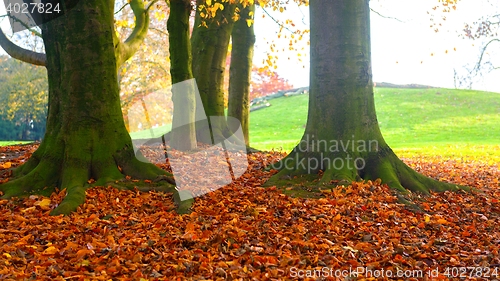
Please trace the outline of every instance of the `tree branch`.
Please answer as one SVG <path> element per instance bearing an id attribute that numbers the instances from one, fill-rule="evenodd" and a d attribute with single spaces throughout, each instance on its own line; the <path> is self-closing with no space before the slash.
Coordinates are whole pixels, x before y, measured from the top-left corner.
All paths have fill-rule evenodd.
<path id="1" fill-rule="evenodd" d="M 142 0 L 131 0 L 130 5 L 136 19 L 134 28 L 132 32 L 128 38 L 123 42 L 120 41 L 116 34 L 114 34 L 115 48 L 115 53 L 117 61 L 117 67 L 119 67 L 135 53 L 141 45 L 145 38 L 148 30 L 149 24 L 149 10 L 152 6 L 157 0 L 152 1 L 152 2 L 146 9 Z"/>
<path id="2" fill-rule="evenodd" d="M 500 42 L 500 39 L 492 39 L 485 45 L 481 52 L 481 54 L 479 60 L 476 65 L 475 69 L 478 71 L 482 62 L 484 54 L 489 45 L 494 42 Z M 492 68 L 495 69 L 497 68 Z"/>
<path id="3" fill-rule="evenodd" d="M 160 29 L 153 27 L 152 27 L 149 29 L 157 32 L 161 34 L 161 35 L 168 36 L 168 33 Z"/>
<path id="4" fill-rule="evenodd" d="M 29 31 L 33 33 L 35 35 L 41 38 L 42 37 L 41 33 L 34 29 L 33 29 L 27 24 L 23 21 L 20 20 L 16 17 L 10 14 L 6 14 L 8 15 L 4 15 L 0 16 L 0 18 L 3 17 L 8 17 L 22 25 Z"/>
<path id="5" fill-rule="evenodd" d="M 115 15 L 122 11 L 128 4 L 129 3 L 127 3 L 123 5 L 119 10 L 114 13 Z"/>
<path id="6" fill-rule="evenodd" d="M 374 10 L 375 9 L 370 8 L 371 11 L 376 14 L 383 18 L 392 19 L 396 20 L 400 22 L 404 22 L 402 21 L 397 18 L 385 16 Z"/>
<path id="7" fill-rule="evenodd" d="M 0 46 L 13 58 L 32 64 L 42 66 L 46 66 L 46 54 L 36 52 L 22 48 L 9 40 L 4 33 L 0 27 Z"/>
<path id="8" fill-rule="evenodd" d="M 146 60 L 140 60 L 138 61 L 134 61 L 134 63 L 139 64 L 152 64 L 156 66 L 157 68 L 162 70 L 167 75 L 171 74 L 169 70 L 164 68 L 162 64 L 158 62 Z"/>
<path id="9" fill-rule="evenodd" d="M 264 12 L 268 16 L 276 23 L 282 28 L 286 29 L 287 30 L 293 34 L 295 34 L 295 32 L 290 29 L 289 28 L 285 26 L 276 19 L 271 15 L 269 13 L 264 7 L 261 7 L 261 8 Z"/>

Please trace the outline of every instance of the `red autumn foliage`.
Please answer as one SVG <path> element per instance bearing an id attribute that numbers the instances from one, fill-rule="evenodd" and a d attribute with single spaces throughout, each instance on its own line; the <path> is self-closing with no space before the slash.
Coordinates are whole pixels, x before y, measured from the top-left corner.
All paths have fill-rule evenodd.
<path id="1" fill-rule="evenodd" d="M 268 68 L 262 67 L 258 67 L 254 65 L 252 69 L 252 82 L 251 87 L 250 100 L 275 93 L 281 90 L 288 90 L 294 87 L 284 78 L 279 76 L 277 72 Z"/>
<path id="2" fill-rule="evenodd" d="M 249 101 L 255 98 L 264 96 L 269 95 L 275 93 L 279 91 L 292 89 L 293 85 L 286 79 L 280 76 L 279 73 L 269 68 L 268 66 L 264 67 L 259 67 L 253 64 L 251 75 L 250 90 Z M 226 92 L 226 105 L 227 103 L 227 93 L 229 86 L 229 71 L 230 67 L 231 55 L 229 54 L 226 60 L 225 74 L 224 79 L 224 88 Z"/>

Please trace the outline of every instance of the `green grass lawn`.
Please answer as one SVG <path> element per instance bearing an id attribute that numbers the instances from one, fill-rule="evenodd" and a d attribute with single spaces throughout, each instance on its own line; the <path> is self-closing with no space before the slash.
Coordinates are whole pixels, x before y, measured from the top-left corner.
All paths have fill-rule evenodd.
<path id="1" fill-rule="evenodd" d="M 441 89 L 407 89 L 375 88 L 375 98 L 378 120 L 385 139 L 399 156 L 408 157 L 418 155 L 443 156 L 447 157 L 479 159 L 483 157 L 500 162 L 500 94 L 480 91 Z M 308 103 L 308 95 L 301 95 L 270 100 L 272 106 L 250 113 L 250 140 L 253 147 L 260 149 L 282 149 L 288 152 L 297 144 L 303 133 L 306 122 Z"/>
<path id="2" fill-rule="evenodd" d="M 144 139 L 160 137 L 161 136 L 167 132 L 171 130 L 171 124 L 166 124 L 168 125 L 161 126 L 159 127 L 146 130 L 135 132 L 130 133 L 132 139 Z"/>
<path id="3" fill-rule="evenodd" d="M 32 141 L 0 141 L 0 146 L 2 146 L 17 145 L 21 144 L 32 143 Z"/>
<path id="4" fill-rule="evenodd" d="M 500 162 L 500 93 L 465 90 L 434 89 L 375 88 L 375 99 L 378 119 L 384 138 L 400 157 L 429 156 L 441 156 L 449 158 L 457 158 L 479 160 L 486 159 L 490 162 Z M 285 97 L 270 100 L 272 106 L 250 113 L 250 141 L 252 147 L 264 150 L 279 150 L 290 151 L 299 141 L 304 131 L 307 116 L 308 104 L 308 95 Z M 170 125 L 158 128 L 131 133 L 132 139 L 141 139 L 159 136 L 170 129 Z M 18 144 L 21 142 L 0 142 L 0 145 Z"/>

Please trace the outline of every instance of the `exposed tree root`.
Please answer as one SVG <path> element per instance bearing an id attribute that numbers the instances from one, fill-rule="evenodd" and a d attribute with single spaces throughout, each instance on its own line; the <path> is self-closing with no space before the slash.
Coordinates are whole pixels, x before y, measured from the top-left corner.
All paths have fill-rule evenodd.
<path id="1" fill-rule="evenodd" d="M 173 176 L 155 165 L 139 161 L 130 147 L 126 146 L 121 150 L 110 153 L 104 150 L 94 149 L 95 153 L 84 154 L 79 157 L 70 157 L 70 152 L 78 151 L 73 147 L 63 146 L 44 151 L 43 143 L 27 162 L 14 171 L 14 177 L 6 183 L 0 185 L 0 190 L 3 194 L 1 198 L 25 197 L 31 194 L 37 194 L 48 196 L 58 188 L 66 190 L 66 195 L 61 203 L 52 211 L 51 215 L 69 214 L 77 209 L 85 200 L 85 192 L 87 188 L 94 186 L 112 186 L 122 189 L 130 189 L 137 188 L 142 191 L 154 190 L 173 193 L 177 204 L 179 213 L 188 213 L 193 200 L 180 201 Z M 126 176 L 136 179 L 149 180 L 153 182 L 149 185 L 138 187 L 134 185 L 126 184 Z M 88 183 L 90 179 L 96 180 L 92 185 Z M 64 159 L 58 155 L 65 155 Z"/>
<path id="2" fill-rule="evenodd" d="M 280 161 L 272 165 L 267 169 L 275 169 L 280 171 L 272 177 L 266 182 L 265 186 L 283 185 L 287 183 L 282 180 L 287 180 L 304 175 L 313 174 L 317 174 L 323 170 L 319 183 L 325 185 L 348 185 L 355 181 L 381 179 L 382 182 L 401 193 L 406 193 L 409 191 L 427 194 L 431 191 L 439 192 L 446 191 L 470 190 L 470 188 L 440 181 L 426 177 L 418 173 L 409 167 L 398 158 L 390 148 L 386 146 L 374 152 L 358 153 L 355 155 L 350 155 L 346 152 L 315 152 L 299 151 L 295 150 L 286 157 Z"/>
<path id="3" fill-rule="evenodd" d="M 247 154 L 250 154 L 262 152 L 261 150 L 254 148 L 250 146 L 246 146 L 246 150 Z"/>

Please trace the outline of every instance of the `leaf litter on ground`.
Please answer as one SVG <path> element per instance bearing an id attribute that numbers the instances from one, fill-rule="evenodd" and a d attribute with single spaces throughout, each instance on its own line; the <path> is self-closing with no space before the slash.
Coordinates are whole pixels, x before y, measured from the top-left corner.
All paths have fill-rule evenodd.
<path id="1" fill-rule="evenodd" d="M 433 193 L 427 196 L 412 193 L 409 197 L 422 211 L 412 210 L 399 202 L 393 191 L 379 181 L 355 182 L 348 186 L 332 187 L 331 192 L 323 192 L 320 199 L 295 198 L 285 195 L 276 187 L 265 188 L 259 187 L 276 171 L 266 172 L 262 168 L 284 156 L 280 151 L 249 154 L 247 172 L 229 185 L 196 198 L 190 214 L 177 216 L 171 194 L 158 192 L 121 191 L 110 187 L 96 187 L 87 190 L 86 202 L 69 216 L 49 216 L 50 211 L 64 198 L 64 192 L 55 193 L 49 198 L 33 195 L 26 198 L 0 199 L 0 279 L 7 280 L 312 280 L 500 280 L 500 188 L 498 167 L 479 161 L 448 160 L 435 157 L 403 159 L 410 167 L 430 177 L 476 188 L 475 192 L 453 192 Z M 0 181 L 7 181 L 11 173 L 6 171 L 25 162 L 37 146 L 0 146 Z M 161 161 L 154 149 L 142 148 L 146 156 Z M 169 169 L 163 157 L 162 168 Z"/>

